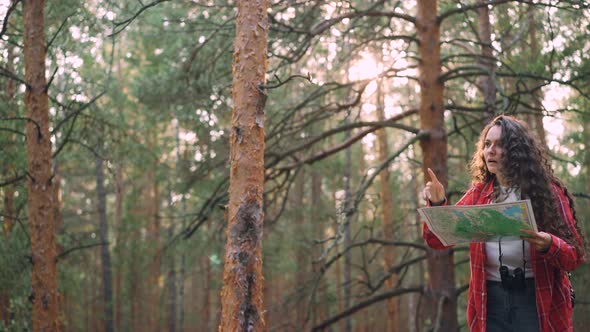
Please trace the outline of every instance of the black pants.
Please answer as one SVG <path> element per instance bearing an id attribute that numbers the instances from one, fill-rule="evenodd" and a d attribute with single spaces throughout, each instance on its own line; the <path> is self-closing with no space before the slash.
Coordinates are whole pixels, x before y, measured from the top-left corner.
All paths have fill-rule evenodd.
<path id="1" fill-rule="evenodd" d="M 526 279 L 526 288 L 522 290 L 507 290 L 502 286 L 501 282 L 487 281 L 487 332 L 539 332 L 539 323 L 536 305 L 535 286 L 534 279 Z"/>

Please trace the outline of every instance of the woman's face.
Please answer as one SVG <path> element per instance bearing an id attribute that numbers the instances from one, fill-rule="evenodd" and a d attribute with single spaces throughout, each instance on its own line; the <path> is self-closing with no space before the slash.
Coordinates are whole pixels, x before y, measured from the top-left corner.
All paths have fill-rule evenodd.
<path id="1" fill-rule="evenodd" d="M 484 142 L 484 146 L 483 153 L 487 168 L 490 173 L 495 174 L 497 178 L 500 178 L 501 166 L 501 160 L 503 152 L 501 144 L 502 128 L 498 125 L 493 125 L 489 130 L 487 134 Z"/>

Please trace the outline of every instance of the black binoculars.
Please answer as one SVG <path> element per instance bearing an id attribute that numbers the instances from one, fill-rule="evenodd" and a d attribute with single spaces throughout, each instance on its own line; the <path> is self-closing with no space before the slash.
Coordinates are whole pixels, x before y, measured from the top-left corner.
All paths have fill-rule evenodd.
<path id="1" fill-rule="evenodd" d="M 526 288 L 525 275 L 523 268 L 516 268 L 512 276 L 507 266 L 501 265 L 499 269 L 501 280 L 502 285 L 505 289 L 512 290 L 522 290 Z"/>

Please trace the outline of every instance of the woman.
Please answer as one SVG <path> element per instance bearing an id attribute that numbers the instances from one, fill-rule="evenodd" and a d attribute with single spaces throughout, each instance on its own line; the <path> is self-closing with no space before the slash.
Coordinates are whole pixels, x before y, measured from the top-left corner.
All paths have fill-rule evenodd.
<path id="1" fill-rule="evenodd" d="M 524 123 L 510 116 L 498 116 L 486 126 L 482 132 L 470 166 L 474 184 L 456 205 L 471 205 L 507 202 L 530 198 L 539 232 L 522 230 L 529 236 L 518 238 L 502 238 L 497 241 L 470 243 L 470 263 L 471 273 L 467 311 L 468 325 L 471 331 L 572 331 L 572 304 L 570 283 L 566 273 L 578 267 L 585 259 L 585 241 L 581 237 L 581 232 L 576 222 L 573 201 L 566 189 L 554 175 L 544 149 L 535 139 L 531 131 Z M 431 179 L 425 186 L 423 193 L 429 205 L 446 205 L 445 190 L 432 171 L 428 169 Z M 429 246 L 435 249 L 447 249 L 433 233 L 424 224 L 423 236 Z"/>

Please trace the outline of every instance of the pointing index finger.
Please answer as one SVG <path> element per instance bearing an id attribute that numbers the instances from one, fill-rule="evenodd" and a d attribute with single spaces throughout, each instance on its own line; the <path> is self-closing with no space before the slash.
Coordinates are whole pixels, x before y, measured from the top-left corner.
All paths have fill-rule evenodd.
<path id="1" fill-rule="evenodd" d="M 433 169 L 429 168 L 427 170 L 433 183 L 439 184 L 440 182 L 433 171 L 431 170 Z"/>

